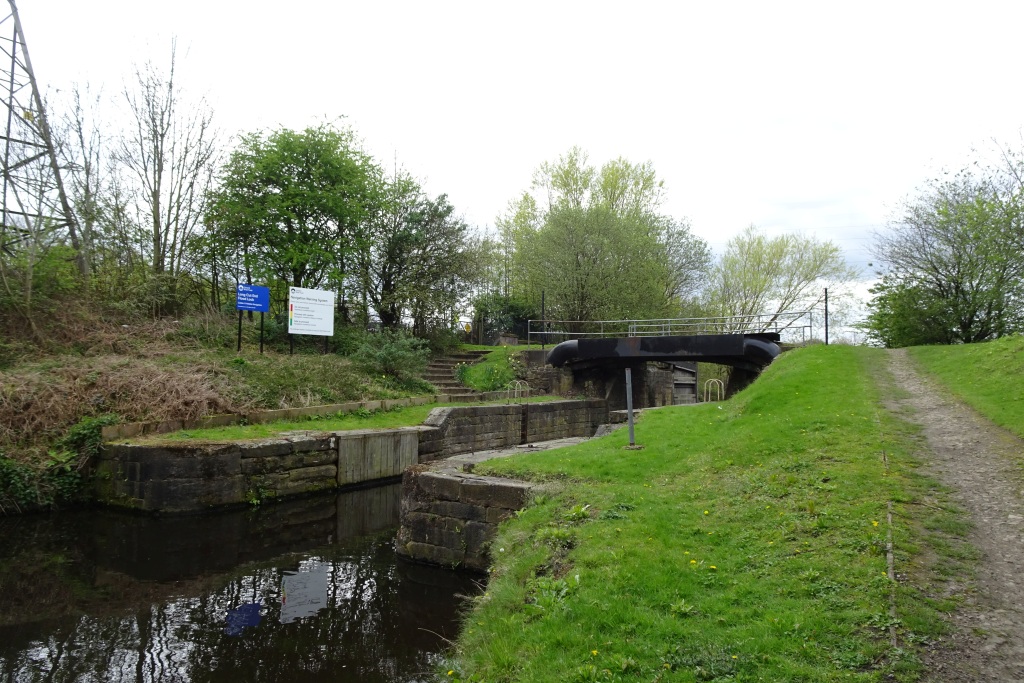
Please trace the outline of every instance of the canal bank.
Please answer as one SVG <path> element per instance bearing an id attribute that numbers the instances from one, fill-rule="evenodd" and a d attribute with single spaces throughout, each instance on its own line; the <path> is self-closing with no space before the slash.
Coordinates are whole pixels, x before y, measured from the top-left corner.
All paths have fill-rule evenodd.
<path id="1" fill-rule="evenodd" d="M 590 436 L 609 418 L 604 400 L 588 399 L 536 403 L 460 406 L 433 409 L 423 425 L 406 428 L 333 432 L 309 431 L 283 433 L 273 438 L 228 442 L 172 441 L 105 444 L 94 466 L 95 498 L 105 505 L 159 513 L 192 512 L 285 498 L 320 491 L 372 485 L 400 477 L 407 467 L 453 456 L 567 437 Z"/>

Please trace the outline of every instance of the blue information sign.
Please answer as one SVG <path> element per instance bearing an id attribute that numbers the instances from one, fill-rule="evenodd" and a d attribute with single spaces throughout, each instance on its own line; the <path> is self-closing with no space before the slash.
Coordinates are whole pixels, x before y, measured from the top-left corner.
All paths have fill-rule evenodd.
<path id="1" fill-rule="evenodd" d="M 239 283 L 237 286 L 236 310 L 267 312 L 270 310 L 270 291 L 268 287 Z"/>

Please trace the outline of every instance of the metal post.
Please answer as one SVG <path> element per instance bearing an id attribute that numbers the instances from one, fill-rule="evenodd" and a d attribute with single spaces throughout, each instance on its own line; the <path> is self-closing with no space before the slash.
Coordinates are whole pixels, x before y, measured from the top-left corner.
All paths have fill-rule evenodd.
<path id="1" fill-rule="evenodd" d="M 829 322 L 828 299 L 828 290 L 829 289 L 825 288 L 824 293 L 824 329 L 825 345 L 829 345 Z"/>
<path id="2" fill-rule="evenodd" d="M 541 343 L 542 349 L 543 351 L 545 347 L 546 335 L 542 333 L 546 327 L 545 292 L 545 290 L 542 290 L 541 312 L 542 326 Z"/>
<path id="3" fill-rule="evenodd" d="M 239 352 L 241 351 L 242 332 L 242 320 L 243 314 L 242 310 L 238 310 L 238 320 L 237 343 L 237 347 L 236 351 Z"/>
<path id="4" fill-rule="evenodd" d="M 264 341 L 264 313 L 265 312 L 261 311 L 260 320 L 260 355 L 263 355 Z"/>
<path id="5" fill-rule="evenodd" d="M 633 409 L 632 391 L 631 368 L 625 368 L 626 388 L 626 396 L 629 438 L 629 447 L 635 446 L 634 420 Z"/>

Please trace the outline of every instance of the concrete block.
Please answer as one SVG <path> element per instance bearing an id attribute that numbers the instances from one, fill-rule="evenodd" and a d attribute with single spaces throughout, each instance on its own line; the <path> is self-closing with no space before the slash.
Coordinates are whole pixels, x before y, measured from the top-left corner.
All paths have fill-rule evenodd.
<path id="1" fill-rule="evenodd" d="M 492 525 L 497 525 L 510 517 L 515 513 L 515 509 L 509 509 L 502 507 L 489 507 L 485 509 L 485 522 Z"/>
<path id="2" fill-rule="evenodd" d="M 266 439 L 266 440 L 238 442 L 238 446 L 242 458 L 258 458 L 279 456 L 291 453 L 293 449 L 291 442 L 285 439 Z"/>
<path id="3" fill-rule="evenodd" d="M 465 522 L 482 522 L 486 521 L 487 515 L 487 509 L 481 506 L 455 501 L 433 501 L 424 503 L 424 508 L 431 513 L 440 517 L 444 517 L 461 520 Z"/>
<path id="4" fill-rule="evenodd" d="M 482 555 L 486 554 L 491 541 L 494 537 L 496 530 L 494 526 L 484 523 L 476 521 L 470 521 L 465 526 L 463 530 L 463 534 L 465 545 L 465 550 L 468 555 Z"/>
<path id="5" fill-rule="evenodd" d="M 310 433 L 304 433 L 300 434 L 283 434 L 284 438 L 291 443 L 293 452 L 322 451 L 336 449 L 337 445 L 336 437 L 332 435 L 314 435 Z"/>
<path id="6" fill-rule="evenodd" d="M 423 495 L 435 500 L 460 501 L 462 479 L 457 476 L 435 472 L 423 472 L 418 475 L 419 487 Z"/>
<path id="7" fill-rule="evenodd" d="M 332 464 L 292 469 L 287 472 L 287 481 L 290 483 L 301 481 L 309 481 L 322 480 L 326 481 L 329 487 L 333 487 L 336 483 L 337 475 L 337 470 L 336 466 Z"/>
<path id="8" fill-rule="evenodd" d="M 240 503 L 244 502 L 245 483 L 242 475 L 205 480 L 169 480 L 144 482 L 142 490 L 143 509 L 153 511 L 176 512 L 200 510 L 206 508 Z"/>
<path id="9" fill-rule="evenodd" d="M 418 542 L 409 542 L 397 546 L 398 553 L 411 560 L 441 566 L 456 566 L 462 564 L 465 557 L 464 552 Z"/>

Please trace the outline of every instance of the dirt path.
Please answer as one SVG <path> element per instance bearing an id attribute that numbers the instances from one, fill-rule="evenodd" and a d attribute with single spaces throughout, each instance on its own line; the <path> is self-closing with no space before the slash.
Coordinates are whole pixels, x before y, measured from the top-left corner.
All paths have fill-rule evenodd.
<path id="1" fill-rule="evenodd" d="M 962 608 L 951 617 L 954 633 L 925 652 L 926 680 L 937 682 L 1024 681 L 1024 478 L 1015 462 L 1024 454 L 1024 444 L 948 396 L 945 391 L 917 372 L 905 349 L 890 352 L 890 369 L 898 384 L 911 395 L 906 399 L 892 399 L 892 409 L 910 408 L 901 416 L 922 426 L 929 452 L 925 454 L 926 472 L 953 489 L 956 500 L 969 512 L 974 526 L 968 541 L 980 552 L 976 585 L 967 590 Z"/>

